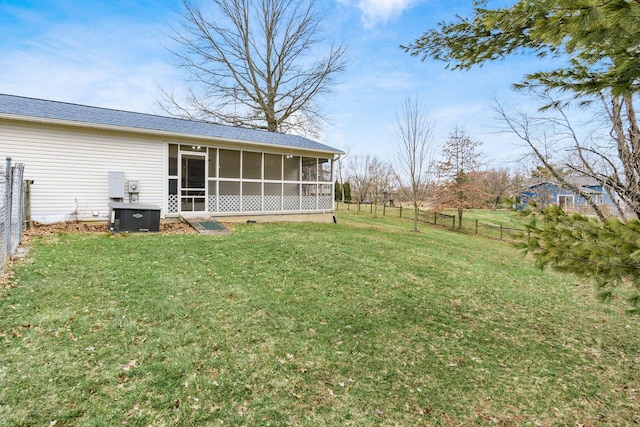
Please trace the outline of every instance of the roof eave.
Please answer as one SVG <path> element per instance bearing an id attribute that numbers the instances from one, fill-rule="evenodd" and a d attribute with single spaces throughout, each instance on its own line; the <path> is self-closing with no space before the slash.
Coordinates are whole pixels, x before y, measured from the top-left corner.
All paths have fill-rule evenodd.
<path id="1" fill-rule="evenodd" d="M 300 147 L 274 143 L 268 143 L 221 137 L 215 137 L 177 132 L 165 131 L 160 130 L 103 124 L 83 122 L 70 120 L 55 119 L 4 113 L 0 113 L 0 119 L 5 119 L 38 123 L 71 126 L 92 129 L 96 129 L 140 134 L 182 138 L 195 140 L 208 141 L 222 141 L 237 144 L 241 144 L 259 147 L 264 147 L 275 148 L 299 152 L 311 152 L 324 153 L 334 155 L 341 155 L 346 153 L 336 150 L 328 150 Z"/>

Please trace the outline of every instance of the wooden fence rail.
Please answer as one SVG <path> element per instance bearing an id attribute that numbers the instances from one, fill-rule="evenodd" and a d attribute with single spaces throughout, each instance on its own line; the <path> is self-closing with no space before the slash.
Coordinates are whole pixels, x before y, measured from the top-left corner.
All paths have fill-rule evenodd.
<path id="1" fill-rule="evenodd" d="M 528 233 L 524 228 L 511 227 L 499 224 L 494 224 L 481 222 L 477 219 L 467 219 L 463 218 L 462 224 L 459 224 L 457 215 L 453 215 L 440 212 L 419 209 L 418 218 L 421 223 L 428 224 L 445 228 L 499 239 L 500 240 L 515 240 L 521 236 Z M 336 211 L 341 209 L 354 210 L 358 213 L 364 212 L 378 216 L 392 216 L 412 220 L 414 216 L 413 209 L 400 206 L 397 207 L 393 206 L 357 203 L 336 203 Z"/>

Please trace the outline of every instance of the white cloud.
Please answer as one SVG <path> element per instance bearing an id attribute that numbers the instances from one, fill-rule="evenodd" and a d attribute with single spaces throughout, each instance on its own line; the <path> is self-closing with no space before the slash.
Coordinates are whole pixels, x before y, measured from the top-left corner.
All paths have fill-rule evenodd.
<path id="1" fill-rule="evenodd" d="M 167 53 L 157 40 L 160 36 L 162 27 L 140 24 L 133 26 L 121 21 L 113 21 L 108 23 L 97 23 L 92 26 L 54 24 L 41 35 L 25 41 L 19 46 L 3 46 L 4 54 L 0 59 L 0 92 L 9 94 L 144 112 L 155 112 L 156 82 L 167 84 L 171 77 L 173 68 L 162 59 Z"/>
<path id="2" fill-rule="evenodd" d="M 401 15 L 406 10 L 414 6 L 419 0 L 360 0 L 358 6 L 362 13 L 362 20 L 364 25 L 369 28 L 374 26 L 378 23 L 385 22 L 394 17 Z"/>

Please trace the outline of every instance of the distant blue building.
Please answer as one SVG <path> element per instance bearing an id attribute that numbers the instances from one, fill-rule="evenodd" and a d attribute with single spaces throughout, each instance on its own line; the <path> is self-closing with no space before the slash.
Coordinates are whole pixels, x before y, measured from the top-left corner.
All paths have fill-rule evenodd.
<path id="1" fill-rule="evenodd" d="M 556 204 L 565 210 L 585 213 L 591 210 L 590 206 L 587 202 L 584 197 L 563 186 L 556 179 L 537 179 L 529 182 L 521 191 L 518 196 L 519 199 L 517 209 L 525 209 L 531 200 L 535 200 L 536 204 L 542 208 L 551 204 Z M 604 188 L 602 184 L 592 179 L 580 177 L 567 178 L 569 182 L 576 185 L 586 194 L 590 195 L 596 204 L 608 208 L 610 214 L 614 204 L 608 193 Z"/>

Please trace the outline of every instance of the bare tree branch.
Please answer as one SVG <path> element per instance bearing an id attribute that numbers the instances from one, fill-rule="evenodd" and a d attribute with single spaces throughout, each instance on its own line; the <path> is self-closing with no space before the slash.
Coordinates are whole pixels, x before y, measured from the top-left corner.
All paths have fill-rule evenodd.
<path id="1" fill-rule="evenodd" d="M 556 165 L 551 162 L 549 158 L 540 151 L 539 144 L 537 144 L 531 133 L 531 122 L 529 117 L 524 113 L 520 111 L 510 114 L 506 111 L 502 105 L 496 103 L 496 110 L 500 117 L 507 126 L 514 133 L 523 141 L 525 142 L 538 159 L 557 181 L 563 186 L 571 190 L 585 199 L 594 210 L 596 214 L 600 219 L 604 220 L 605 216 L 599 206 L 595 202 L 590 194 L 585 192 L 581 187 L 566 179 L 564 174 L 560 171 Z M 574 142 L 578 140 L 575 136 L 575 133 L 571 132 L 574 136 Z"/>
<path id="2" fill-rule="evenodd" d="M 433 123 L 429 118 L 424 107 L 417 99 L 406 98 L 401 113 L 396 113 L 395 128 L 397 134 L 394 153 L 395 157 L 395 162 L 392 170 L 400 190 L 407 199 L 411 200 L 414 210 L 414 231 L 418 231 L 417 227 L 418 219 L 418 209 L 421 202 L 425 200 L 431 179 L 433 160 L 433 152 L 434 144 L 432 139 L 433 131 Z"/>
<path id="3" fill-rule="evenodd" d="M 317 101 L 320 96 L 331 92 L 335 76 L 345 69 L 345 48 L 341 45 L 330 48 L 324 57 L 311 58 L 314 48 L 323 41 L 320 37 L 322 16 L 315 12 L 315 0 L 302 1 L 290 0 L 183 0 L 182 25 L 174 31 L 173 39 L 180 47 L 173 51 L 179 67 L 185 69 L 189 75 L 185 94 L 179 98 L 173 91 L 161 90 L 159 103 L 166 112 L 176 116 L 202 119 L 239 126 L 255 128 L 276 132 L 294 132 L 315 137 L 324 118 Z"/>

